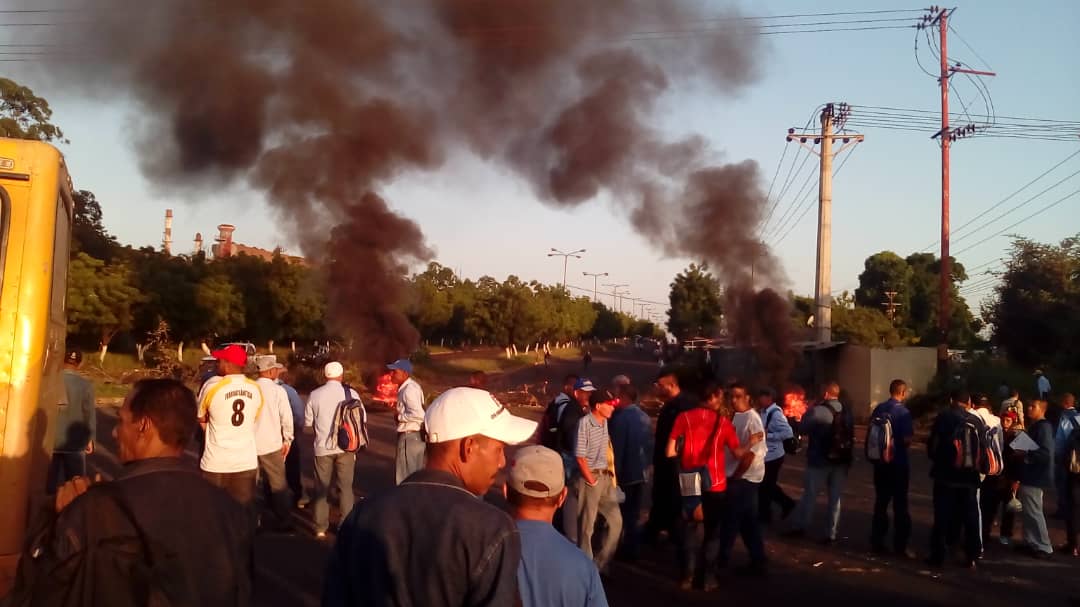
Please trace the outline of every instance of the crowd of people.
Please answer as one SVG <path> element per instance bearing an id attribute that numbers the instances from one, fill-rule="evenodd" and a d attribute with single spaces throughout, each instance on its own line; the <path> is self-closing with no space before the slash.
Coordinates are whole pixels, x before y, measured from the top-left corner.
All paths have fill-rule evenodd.
<path id="1" fill-rule="evenodd" d="M 810 534 L 817 497 L 824 490 L 829 508 L 819 541 L 836 542 L 844 487 L 855 458 L 855 415 L 836 382 L 827 382 L 818 401 L 794 418 L 767 386 L 753 391 L 741 382 L 709 383 L 697 394 L 683 389 L 675 370 L 663 368 L 651 387 L 663 403 L 654 422 L 642 408 L 639 389 L 623 374 L 604 385 L 570 374 L 538 423 L 514 415 L 473 376 L 469 386 L 448 389 L 427 405 L 408 359 L 387 365 L 397 387 L 395 486 L 355 504 L 352 484 L 357 455 L 367 443 L 367 412 L 337 361 L 324 365 L 324 382 L 305 401 L 280 378 L 284 367 L 272 356 L 256 357 L 257 381 L 243 374 L 248 355 L 234 345 L 213 353 L 220 367 L 196 394 L 174 379 L 141 380 L 125 397 L 114 433 L 123 470 L 111 483 L 89 483 L 72 454 L 92 451 L 93 427 L 67 434 L 54 463 L 55 499 L 22 558 L 17 593 L 31 604 L 48 604 L 46 597 L 81 595 L 81 604 L 149 604 L 248 605 L 251 601 L 254 533 L 289 527 L 293 507 L 310 508 L 317 539 L 331 530 L 327 494 L 336 486 L 340 515 L 322 592 L 322 605 L 607 605 L 603 583 L 615 558 L 636 561 L 644 546 L 669 542 L 675 550 L 681 588 L 715 591 L 731 566 L 734 543 L 741 538 L 749 560 L 733 571 L 752 578 L 768 574 L 765 529 L 779 512 L 784 535 Z M 1080 419 L 1072 395 L 1063 395 L 1055 424 L 1048 421 L 1045 395 L 1024 404 L 1013 393 L 996 407 L 988 399 L 957 391 L 933 422 L 926 445 L 931 461 L 934 518 L 927 561 L 943 567 L 951 550 L 962 550 L 964 567 L 976 567 L 1000 515 L 999 543 L 1010 544 L 1016 515 L 1022 516 L 1023 549 L 1038 559 L 1052 554 L 1043 508 L 1043 492 L 1057 485 L 1069 540 L 1061 550 L 1076 557 L 1080 528 Z M 887 400 L 872 409 L 865 439 L 865 459 L 873 465 L 875 501 L 870 537 L 873 551 L 913 559 L 908 501 L 913 427 L 904 380 L 894 380 Z M 788 496 L 777 482 L 786 457 L 806 449 L 802 498 Z M 304 427 L 314 445 L 314 488 L 306 495 L 299 481 L 299 460 L 293 444 Z M 183 454 L 201 425 L 204 442 L 198 470 L 184 463 Z M 484 500 L 505 467 L 507 512 Z M 87 387 L 72 378 L 69 400 L 81 407 Z M 266 485 L 266 506 L 257 517 L 258 478 Z M 80 358 L 73 352 L 67 359 L 73 376 Z M 649 515 L 642 526 L 646 491 L 650 497 Z M 513 452 L 507 465 L 506 445 L 525 445 Z"/>

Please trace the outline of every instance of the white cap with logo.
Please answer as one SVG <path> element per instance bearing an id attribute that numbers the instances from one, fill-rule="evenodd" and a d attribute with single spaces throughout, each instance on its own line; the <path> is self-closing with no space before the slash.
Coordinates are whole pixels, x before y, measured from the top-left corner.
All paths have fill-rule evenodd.
<path id="1" fill-rule="evenodd" d="M 476 435 L 482 435 L 509 444 L 519 444 L 529 439 L 537 429 L 537 422 L 515 416 L 489 392 L 477 388 L 457 387 L 446 391 L 436 398 L 426 410 L 424 423 L 428 443 L 441 443 Z"/>

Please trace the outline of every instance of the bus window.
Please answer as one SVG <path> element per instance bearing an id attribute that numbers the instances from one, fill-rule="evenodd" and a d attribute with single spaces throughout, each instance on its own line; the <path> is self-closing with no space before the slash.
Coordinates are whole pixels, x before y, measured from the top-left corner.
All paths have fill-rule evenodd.
<path id="1" fill-rule="evenodd" d="M 54 241 L 50 315 L 52 319 L 61 319 L 65 317 L 66 289 L 69 258 L 70 238 L 69 239 L 70 221 L 63 198 L 59 196 L 56 206 L 55 236 Z M 62 351 L 59 355 L 63 355 Z"/>
<path id="2" fill-rule="evenodd" d="M 8 226 L 10 211 L 10 199 L 7 190 L 0 185 L 0 287 L 2 287 L 5 264 L 8 239 Z"/>

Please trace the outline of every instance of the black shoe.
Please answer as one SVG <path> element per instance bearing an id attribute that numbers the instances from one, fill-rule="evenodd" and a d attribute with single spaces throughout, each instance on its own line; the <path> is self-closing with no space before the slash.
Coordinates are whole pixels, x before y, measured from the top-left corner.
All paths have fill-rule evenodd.
<path id="1" fill-rule="evenodd" d="M 927 567 L 934 569 L 939 569 L 943 568 L 944 564 L 943 559 L 937 558 L 927 558 L 924 562 Z"/>

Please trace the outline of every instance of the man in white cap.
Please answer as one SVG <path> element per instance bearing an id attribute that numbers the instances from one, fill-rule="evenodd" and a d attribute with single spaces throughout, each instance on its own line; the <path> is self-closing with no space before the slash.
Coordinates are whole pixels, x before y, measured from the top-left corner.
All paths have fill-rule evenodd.
<path id="1" fill-rule="evenodd" d="M 362 605 L 395 605 L 399 607 L 456 606 L 510 606 L 518 603 L 517 569 L 521 558 L 520 536 L 510 516 L 479 498 L 488 492 L 505 463 L 504 445 L 522 443 L 534 434 L 537 423 L 514 415 L 489 392 L 467 387 L 448 389 L 429 406 L 425 415 L 426 443 L 424 468 L 391 489 L 364 501 L 342 525 L 326 571 L 322 607 Z"/>
<path id="2" fill-rule="evenodd" d="M 386 366 L 391 372 L 391 380 L 399 385 L 396 404 L 397 412 L 397 449 L 395 461 L 395 481 L 398 485 L 409 475 L 423 467 L 424 450 L 424 442 L 419 432 L 424 419 L 424 395 L 421 387 L 412 377 L 412 363 L 407 359 L 400 359 Z"/>
<path id="3" fill-rule="evenodd" d="M 348 516 L 354 505 L 353 481 L 356 461 L 355 455 L 339 448 L 335 431 L 335 418 L 339 406 L 350 395 L 359 401 L 359 396 L 356 391 L 342 384 L 344 369 L 340 362 L 333 361 L 324 366 L 325 384 L 311 392 L 305 411 L 305 427 L 312 427 L 314 431 L 315 483 L 311 498 L 316 537 L 320 539 L 325 538 L 329 524 L 329 508 L 327 496 L 331 482 L 336 479 L 342 522 Z M 366 410 L 363 416 L 366 422 Z"/>
<path id="4" fill-rule="evenodd" d="M 580 550 L 556 531 L 552 525 L 554 514 L 565 500 L 567 493 L 562 456 L 550 449 L 539 445 L 520 448 L 514 456 L 510 466 L 506 488 L 506 497 L 521 537 L 522 557 L 518 569 L 517 576 L 523 607 L 607 607 L 607 601 L 596 565 Z"/>
<path id="5" fill-rule="evenodd" d="M 275 380 L 278 373 L 283 367 L 277 360 L 275 355 L 256 356 L 256 365 L 259 376 L 257 383 L 263 398 L 263 410 L 256 422 L 255 431 L 259 473 L 264 478 L 270 494 L 271 507 L 276 519 L 274 527 L 284 528 L 289 526 L 290 502 L 289 491 L 285 474 L 285 460 L 294 438 L 294 422 L 287 392 Z"/>

